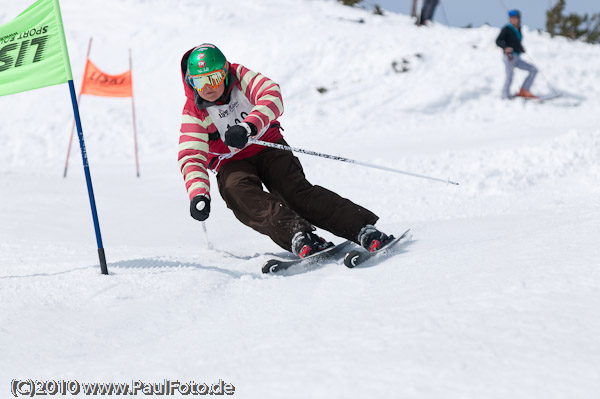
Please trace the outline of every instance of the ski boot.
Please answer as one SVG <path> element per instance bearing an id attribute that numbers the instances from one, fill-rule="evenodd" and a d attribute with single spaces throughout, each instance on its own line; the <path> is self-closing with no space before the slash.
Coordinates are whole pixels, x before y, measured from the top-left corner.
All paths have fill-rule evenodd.
<path id="1" fill-rule="evenodd" d="M 292 239 L 292 252 L 296 255 L 302 259 L 314 254 L 331 247 L 335 245 L 331 242 L 327 242 L 324 238 L 320 237 L 315 234 L 311 232 L 297 232 Z"/>
<path id="2" fill-rule="evenodd" d="M 380 231 L 372 225 L 365 225 L 360 231 L 358 235 L 358 241 L 363 248 L 370 252 L 374 252 L 382 248 L 390 242 L 393 238 L 393 236 L 389 236 L 386 234 Z"/>
<path id="3" fill-rule="evenodd" d="M 525 89 L 521 88 L 517 96 L 525 98 L 538 99 L 540 98 L 537 96 L 536 96 L 529 91 Z"/>

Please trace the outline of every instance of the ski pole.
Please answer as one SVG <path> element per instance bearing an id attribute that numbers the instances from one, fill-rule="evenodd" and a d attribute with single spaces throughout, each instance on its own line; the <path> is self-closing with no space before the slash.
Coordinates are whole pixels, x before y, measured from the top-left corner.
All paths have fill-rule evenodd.
<path id="1" fill-rule="evenodd" d="M 443 2 L 443 1 L 440 0 L 439 3 L 441 7 L 445 20 L 447 26 L 451 26 L 449 24 L 449 21 L 446 12 Z"/>
<path id="2" fill-rule="evenodd" d="M 555 89 L 550 81 L 546 76 L 542 70 L 538 67 L 536 62 L 531 55 L 532 54 L 526 53 L 524 53 L 528 56 L 532 63 L 540 73 L 546 81 L 548 85 L 554 94 L 560 94 L 560 92 L 556 90 Z"/>
<path id="3" fill-rule="evenodd" d="M 208 237 L 206 226 L 204 221 L 202 222 L 201 222 L 204 233 L 205 239 L 206 239 L 207 247 L 208 249 L 212 249 L 213 247 Z"/>
<path id="4" fill-rule="evenodd" d="M 250 143 L 264 146 L 274 148 L 296 152 L 344 162 L 351 163 L 368 167 L 379 169 L 411 176 L 455 185 L 459 185 L 459 183 L 451 181 L 450 179 L 444 179 L 433 177 L 423 175 L 392 168 L 359 161 L 346 158 L 303 149 L 295 148 L 279 144 L 252 139 L 249 139 Z"/>

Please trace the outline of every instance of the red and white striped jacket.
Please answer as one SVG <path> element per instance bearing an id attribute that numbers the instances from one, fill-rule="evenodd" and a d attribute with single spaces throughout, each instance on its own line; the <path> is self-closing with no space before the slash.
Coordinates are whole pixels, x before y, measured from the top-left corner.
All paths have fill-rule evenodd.
<path id="1" fill-rule="evenodd" d="M 258 145 L 250 145 L 235 154 L 231 154 L 230 150 L 219 137 L 217 127 L 206 109 L 212 105 L 204 103 L 195 93 L 195 89 L 186 82 L 187 60 L 193 49 L 191 49 L 182 57 L 181 67 L 185 93 L 187 99 L 182 114 L 182 122 L 180 132 L 178 162 L 190 200 L 197 195 L 205 195 L 210 196 L 210 184 L 207 171 L 209 166 L 216 171 L 224 164 L 232 160 L 243 159 L 256 154 L 266 148 Z M 238 89 L 249 101 L 253 107 L 250 113 L 242 121 L 254 124 L 260 133 L 265 128 L 261 141 L 276 142 L 282 138 L 277 119 L 283 112 L 283 103 L 280 89 L 278 84 L 266 77 L 250 70 L 239 64 L 230 63 L 228 79 L 228 101 L 233 90 Z"/>

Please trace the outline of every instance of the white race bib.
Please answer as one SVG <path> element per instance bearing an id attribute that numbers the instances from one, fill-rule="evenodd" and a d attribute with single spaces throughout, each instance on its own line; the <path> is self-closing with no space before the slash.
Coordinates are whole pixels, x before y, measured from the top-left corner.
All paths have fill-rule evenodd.
<path id="1" fill-rule="evenodd" d="M 213 105 L 206 108 L 207 111 L 217 128 L 221 138 L 221 140 L 225 141 L 225 132 L 233 125 L 243 122 L 254 107 L 250 101 L 246 97 L 236 86 L 231 92 L 229 104 Z M 253 138 L 258 138 L 264 134 L 268 128 L 268 125 L 258 133 L 258 135 Z M 230 151 L 233 153 L 239 152 L 241 150 L 233 147 L 229 147 Z"/>

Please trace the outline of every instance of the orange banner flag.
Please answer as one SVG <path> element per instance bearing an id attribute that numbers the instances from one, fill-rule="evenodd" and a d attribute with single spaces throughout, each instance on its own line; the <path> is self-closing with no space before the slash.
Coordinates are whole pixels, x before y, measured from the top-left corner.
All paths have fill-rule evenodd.
<path id="1" fill-rule="evenodd" d="M 83 82 L 81 90 L 81 94 L 112 97 L 133 97 L 131 70 L 118 75 L 110 75 L 105 73 L 100 70 L 88 59 L 87 60 Z"/>

